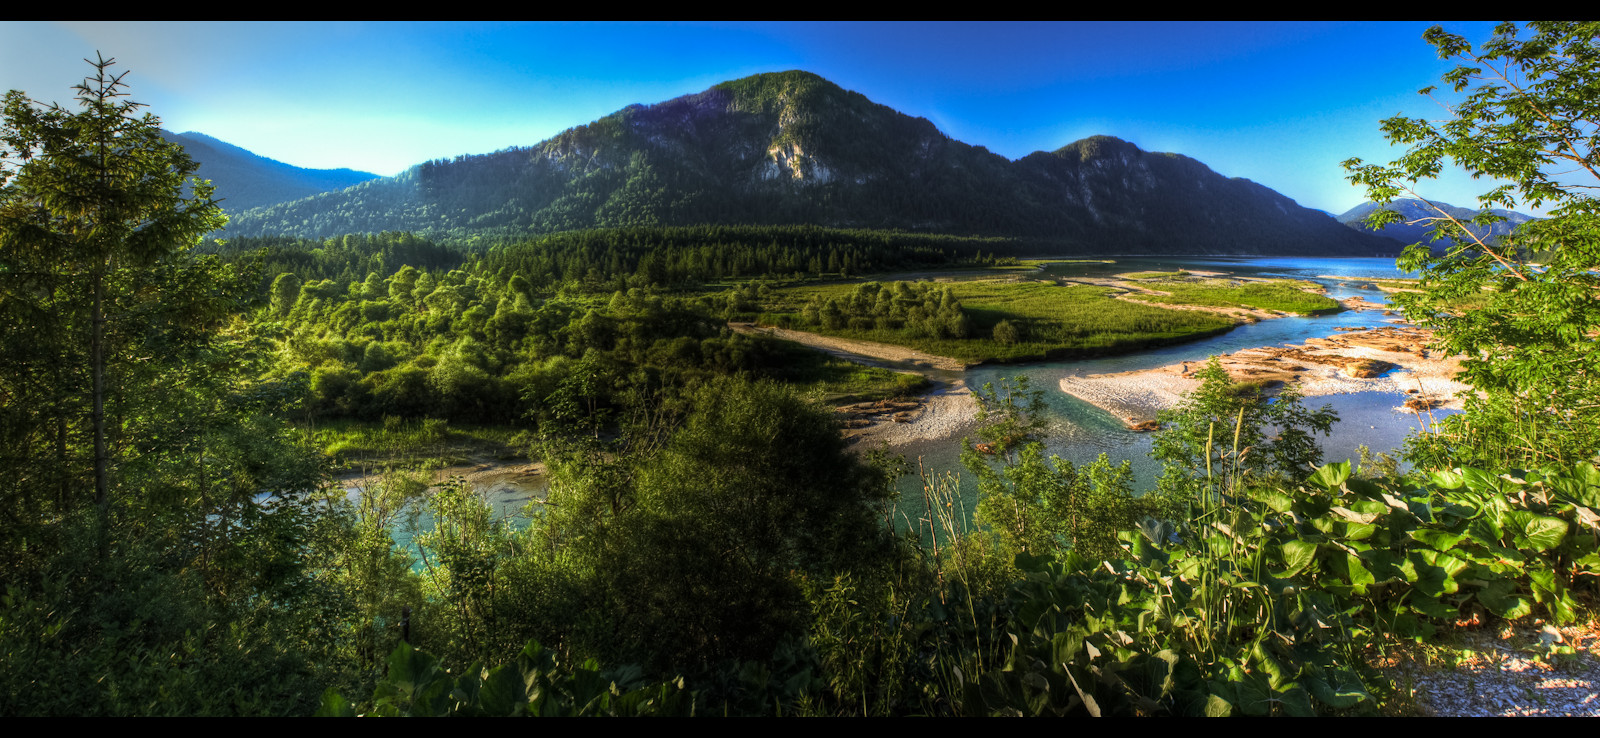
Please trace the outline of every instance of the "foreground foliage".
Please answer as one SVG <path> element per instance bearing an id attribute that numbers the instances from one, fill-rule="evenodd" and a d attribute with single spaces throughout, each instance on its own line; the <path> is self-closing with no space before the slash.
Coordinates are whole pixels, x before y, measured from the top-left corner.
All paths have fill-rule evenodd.
<path id="1" fill-rule="evenodd" d="M 972 715 L 1304 715 L 1371 708 L 1375 699 L 1365 658 L 1397 639 L 1427 640 L 1437 628 L 1476 610 L 1511 619 L 1533 615 L 1564 625 L 1576 617 L 1575 589 L 1594 593 L 1600 572 L 1600 471 L 1592 465 L 1500 476 L 1473 469 L 1437 473 L 1422 483 L 1355 479 L 1346 462 L 1323 467 L 1296 488 L 1219 488 L 1175 528 L 1153 521 L 1121 534 L 1123 555 L 1106 561 L 1072 551 L 1015 557 L 1020 573 L 991 604 L 993 620 L 977 616 L 983 592 L 965 587 L 982 564 L 946 553 L 949 586 L 900 615 L 912 618 L 876 636 L 911 637 L 910 651 L 874 653 L 898 679 L 917 680 L 901 710 Z M 392 670 L 365 708 L 376 714 L 396 714 L 398 700 L 430 694 L 425 714 L 476 714 L 495 682 L 514 686 L 515 697 L 496 693 L 495 714 L 691 714 L 719 704 L 729 678 L 745 689 L 778 690 L 780 711 L 804 711 L 829 703 L 829 692 L 813 678 L 829 671 L 817 663 L 789 676 L 744 670 L 651 684 L 624 668 L 605 691 L 598 664 L 541 673 L 570 686 L 540 690 L 509 672 L 485 672 L 474 666 L 454 683 L 404 646 L 391 663 L 422 661 L 431 676 L 420 680 L 409 666 Z M 813 631 L 811 647 L 826 651 L 825 631 Z M 351 704 L 330 697 L 330 712 L 351 712 Z M 536 644 L 517 662 L 527 676 Z M 870 607 L 849 616 L 859 628 Z M 755 714 L 772 714 L 768 703 L 754 705 Z"/>

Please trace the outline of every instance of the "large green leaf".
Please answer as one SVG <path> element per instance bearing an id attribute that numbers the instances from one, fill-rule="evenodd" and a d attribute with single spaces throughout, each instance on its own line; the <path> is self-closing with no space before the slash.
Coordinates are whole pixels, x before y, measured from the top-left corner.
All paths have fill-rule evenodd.
<path id="1" fill-rule="evenodd" d="M 1265 489 L 1251 493 L 1254 497 L 1264 503 L 1272 510 L 1279 513 L 1288 513 L 1294 506 L 1295 499 L 1289 495 L 1274 489 Z"/>
<path id="2" fill-rule="evenodd" d="M 528 702 L 521 674 L 508 663 L 492 670 L 484 680 L 479 692 L 479 706 L 486 716 L 510 716 L 522 714 Z"/>
<path id="3" fill-rule="evenodd" d="M 1489 546 L 1499 546 L 1504 536 L 1504 529 L 1490 516 L 1486 514 L 1473 519 L 1466 529 L 1465 533 L 1481 544 Z"/>
<path id="4" fill-rule="evenodd" d="M 1413 539 L 1432 549 L 1439 551 L 1447 551 L 1453 548 L 1466 536 L 1462 534 L 1453 534 L 1446 531 L 1434 529 L 1416 529 L 1410 534 Z"/>
<path id="5" fill-rule="evenodd" d="M 1556 572 L 1549 570 L 1529 571 L 1529 577 L 1535 599 L 1551 611 L 1552 619 L 1558 624 L 1565 624 L 1573 621 L 1576 616 L 1576 604 L 1569 598 L 1564 581 Z"/>
<path id="6" fill-rule="evenodd" d="M 1438 598 L 1419 594 L 1415 594 L 1408 601 L 1411 607 L 1420 613 L 1428 617 L 1441 620 L 1446 620 L 1458 617 L 1460 613 L 1459 606 L 1444 603 Z"/>
<path id="7" fill-rule="evenodd" d="M 1358 541 L 1370 538 L 1378 531 L 1378 525 L 1369 523 L 1359 523 L 1347 522 L 1343 524 L 1343 537 L 1348 541 Z"/>
<path id="8" fill-rule="evenodd" d="M 1233 713 L 1233 704 L 1231 698 L 1233 690 L 1230 685 L 1225 683 L 1211 682 L 1211 691 L 1208 695 L 1204 709 L 1205 717 L 1230 717 Z M 1218 693 L 1225 688 L 1228 696 Z"/>
<path id="9" fill-rule="evenodd" d="M 1305 685 L 1315 698 L 1321 702 L 1337 709 L 1346 709 L 1371 698 L 1358 677 L 1345 668 L 1325 669 L 1321 677 L 1309 678 L 1305 680 Z"/>
<path id="10" fill-rule="evenodd" d="M 1567 522 L 1559 518 L 1536 515 L 1522 511 L 1517 511 L 1509 516 L 1520 529 L 1517 544 L 1521 548 L 1530 548 L 1535 551 L 1543 552 L 1557 547 L 1566 536 L 1568 527 Z"/>
<path id="11" fill-rule="evenodd" d="M 1390 550 L 1377 548 L 1360 552 L 1359 556 L 1375 578 L 1375 583 L 1384 583 L 1397 580 L 1404 581 L 1409 581 L 1409 573 L 1402 566 L 1404 560 L 1401 556 Z"/>
<path id="12" fill-rule="evenodd" d="M 1266 676 L 1260 672 L 1254 671 L 1247 672 L 1236 667 L 1230 672 L 1230 681 L 1234 686 L 1239 700 L 1235 703 L 1244 714 L 1254 716 L 1264 716 L 1270 714 L 1273 700 L 1273 694 Z"/>
<path id="13" fill-rule="evenodd" d="M 1469 489 L 1482 494 L 1492 494 L 1497 495 L 1501 493 L 1507 485 L 1504 478 L 1489 471 L 1475 468 L 1463 468 L 1461 473 L 1465 486 Z"/>
<path id="14" fill-rule="evenodd" d="M 1418 575 L 1416 586 L 1419 591 L 1428 596 L 1437 597 L 1458 591 L 1459 585 L 1455 578 L 1456 574 L 1466 567 L 1466 562 L 1444 553 L 1427 550 L 1414 550 L 1409 553 L 1407 558 L 1415 565 Z"/>
<path id="15" fill-rule="evenodd" d="M 1355 594 L 1365 594 L 1367 586 L 1374 583 L 1376 579 L 1358 556 L 1350 554 L 1335 555 L 1333 562 L 1333 571 L 1346 583 L 1352 586 Z"/>
<path id="16" fill-rule="evenodd" d="M 1284 577 L 1292 577 L 1300 573 L 1315 560 L 1318 545 L 1296 539 L 1285 542 L 1282 546 L 1282 552 L 1285 568 L 1282 572 L 1276 572 L 1273 576 Z"/>
<path id="17" fill-rule="evenodd" d="M 1525 597 L 1514 594 L 1517 587 L 1515 582 L 1503 579 L 1490 582 L 1476 592 L 1477 599 L 1495 615 L 1511 620 L 1526 616 L 1532 612 L 1532 603 Z"/>
<path id="18" fill-rule="evenodd" d="M 1459 473 L 1452 471 L 1441 471 L 1432 472 L 1430 476 L 1433 482 L 1437 486 L 1446 489 L 1457 489 L 1463 486 L 1464 482 L 1463 476 Z"/>
<path id="19" fill-rule="evenodd" d="M 1275 696 L 1284 713 L 1292 717 L 1315 717 L 1316 713 L 1312 705 L 1308 691 L 1296 682 L 1290 682 L 1275 691 Z"/>
<path id="20" fill-rule="evenodd" d="M 1346 461 L 1324 465 L 1307 478 L 1307 482 L 1329 490 L 1338 489 L 1350 476 L 1350 463 Z"/>
<path id="21" fill-rule="evenodd" d="M 329 687 L 323 694 L 319 708 L 315 714 L 316 717 L 355 717 L 354 705 L 348 700 L 342 697 L 335 688 Z"/>

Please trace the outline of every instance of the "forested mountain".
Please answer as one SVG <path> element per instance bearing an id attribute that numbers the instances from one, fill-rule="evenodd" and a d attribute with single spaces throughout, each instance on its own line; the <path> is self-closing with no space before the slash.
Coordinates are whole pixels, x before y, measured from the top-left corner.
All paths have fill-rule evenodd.
<path id="1" fill-rule="evenodd" d="M 712 224 L 797 224 L 1023 237 L 1053 241 L 1064 250 L 1129 253 L 1301 253 L 1370 255 L 1393 250 L 1392 243 L 1342 228 L 1336 221 L 1250 181 L 1222 177 L 1199 162 L 1179 155 L 1149 153 L 1116 138 L 1095 137 L 1014 161 L 950 138 L 925 119 L 906 116 L 807 72 L 793 71 L 749 77 L 654 105 L 634 105 L 531 147 L 424 163 L 400 175 L 232 216 L 229 235 L 285 234 L 311 237 L 398 230 L 457 237 L 488 233 L 510 236 L 594 228 Z"/>
<path id="2" fill-rule="evenodd" d="M 1430 234 L 1432 223 L 1408 224 L 1412 221 L 1438 216 L 1422 200 L 1406 198 L 1396 200 L 1383 208 L 1400 213 L 1407 222 L 1390 224 L 1375 233 L 1404 244 L 1425 243 L 1437 251 L 1455 242 L 1447 238 L 1434 243 Z M 1494 240 L 1509 234 L 1517 227 L 1536 218 L 1524 214 L 1502 209 L 1491 209 L 1490 212 L 1506 219 L 1487 227 L 1470 227 L 1470 231 L 1479 237 Z M 1367 201 L 1338 216 L 1338 220 L 1350 227 L 1365 232 L 1374 232 L 1363 222 L 1372 213 L 1380 208 L 1375 202 Z M 1442 210 L 1463 223 L 1468 223 L 1479 211 L 1443 203 L 1436 203 Z"/>
<path id="3" fill-rule="evenodd" d="M 347 169 L 316 170 L 302 168 L 261 156 L 242 148 L 197 132 L 175 133 L 163 130 L 160 135 L 165 139 L 183 146 L 188 155 L 199 164 L 198 177 L 211 180 L 217 188 L 216 196 L 229 213 L 300 199 L 319 193 L 343 189 L 358 183 L 378 178 L 375 174 Z"/>

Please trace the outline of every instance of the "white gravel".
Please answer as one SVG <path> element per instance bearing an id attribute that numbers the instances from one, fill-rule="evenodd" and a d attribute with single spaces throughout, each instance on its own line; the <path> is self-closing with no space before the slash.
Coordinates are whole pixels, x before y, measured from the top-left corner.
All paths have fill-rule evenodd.
<path id="1" fill-rule="evenodd" d="M 904 422 L 879 422 L 853 436 L 858 448 L 873 448 L 885 442 L 892 447 L 920 441 L 944 439 L 956 436 L 975 422 L 977 407 L 970 391 L 962 381 L 936 388 L 922 397 L 924 405 L 911 420 Z"/>
<path id="2" fill-rule="evenodd" d="M 1465 631 L 1457 636 L 1445 651 L 1459 656 L 1456 665 L 1427 665 L 1409 659 L 1383 670 L 1403 689 L 1409 689 L 1419 709 L 1427 715 L 1473 717 L 1496 716 L 1569 716 L 1600 717 L 1600 659 L 1593 651 L 1598 635 L 1594 626 L 1555 629 L 1530 625 L 1498 633 L 1488 630 Z M 1577 654 L 1538 657 L 1541 640 L 1576 647 Z"/>

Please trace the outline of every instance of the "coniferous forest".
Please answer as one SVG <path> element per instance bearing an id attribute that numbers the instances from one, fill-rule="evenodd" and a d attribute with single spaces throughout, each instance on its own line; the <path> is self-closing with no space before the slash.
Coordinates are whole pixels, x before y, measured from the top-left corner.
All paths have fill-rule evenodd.
<path id="1" fill-rule="evenodd" d="M 1552 174 L 1575 167 L 1593 176 L 1600 31 L 1591 23 L 1506 25 L 1482 48 L 1435 28 L 1426 39 L 1461 67 L 1446 78 L 1470 95 L 1446 125 L 1395 117 L 1382 130 L 1413 153 L 1391 164 L 1345 163 L 1378 201 L 1402 198 L 1448 163 L 1517 183 L 1483 203 L 1542 202 L 1549 216 L 1485 243 L 1479 223 L 1439 222 L 1461 249 L 1408 248 L 1400 264 L 1421 274 L 1420 290 L 1398 296 L 1407 318 L 1437 331 L 1439 350 L 1466 355 L 1467 409 L 1406 442 L 1405 465 L 1325 463 L 1317 442 L 1339 418 L 1296 394 L 1236 382 L 1213 360 L 1182 405 L 1163 415 L 1151 455 L 1166 466 L 1157 490 L 1138 496 L 1126 461 L 1045 458 L 1044 389 L 1016 380 L 974 389 L 978 429 L 962 443 L 961 464 L 980 490 L 970 513 L 951 478 L 923 474 L 919 500 L 902 498 L 906 459 L 848 445 L 827 399 L 876 400 L 916 394 L 924 379 L 854 364 L 730 324 L 760 323 L 968 352 L 978 360 L 1037 358 L 1034 344 L 1111 352 L 1227 330 L 1209 316 L 1117 303 L 1118 327 L 1075 330 L 1095 309 L 1011 315 L 947 284 L 873 279 L 876 274 L 1016 269 L 1039 234 L 988 236 L 782 223 L 695 225 L 717 197 L 673 198 L 644 160 L 608 174 L 641 191 L 586 211 L 573 184 L 573 223 L 527 224 L 514 212 L 479 229 L 364 230 L 355 219 L 340 236 L 234 234 L 193 160 L 143 112 L 110 60 L 99 59 L 67 105 L 6 95 L 0 163 L 0 715 L 828 715 L 1393 715 L 1403 690 L 1374 666 L 1380 655 L 1427 640 L 1465 618 L 1563 624 L 1594 618 L 1600 573 L 1600 352 L 1600 212 L 1589 190 Z M 523 525 L 499 517 L 464 479 L 430 487 L 419 467 L 457 443 L 539 463 L 549 488 Z M 1105 299 L 1089 288 L 1029 286 L 1030 300 Z M 442 189 L 452 169 L 436 164 L 417 176 Z M 992 204 L 975 195 L 958 217 L 979 220 Z M 1296 310 L 1325 309 L 1300 291 Z"/>

